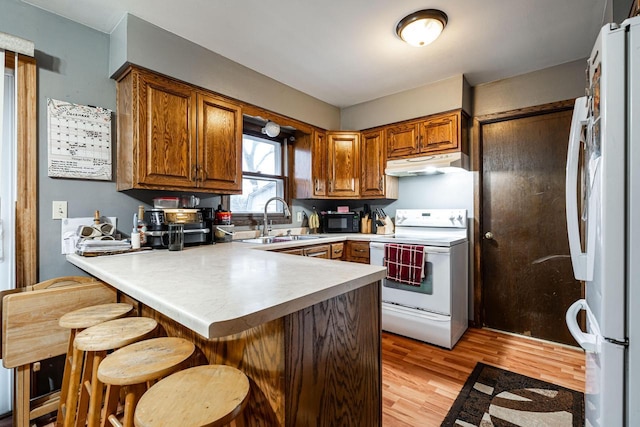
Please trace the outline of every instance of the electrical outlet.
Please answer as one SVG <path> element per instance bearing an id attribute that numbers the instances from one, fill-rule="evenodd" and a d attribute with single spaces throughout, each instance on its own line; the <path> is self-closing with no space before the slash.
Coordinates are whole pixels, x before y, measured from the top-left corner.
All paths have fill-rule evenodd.
<path id="1" fill-rule="evenodd" d="M 302 222 L 303 217 L 302 212 L 303 211 L 298 211 L 297 214 L 296 218 L 297 222 Z"/>
<path id="2" fill-rule="evenodd" d="M 53 201 L 52 206 L 52 219 L 62 219 L 67 218 L 67 201 Z"/>

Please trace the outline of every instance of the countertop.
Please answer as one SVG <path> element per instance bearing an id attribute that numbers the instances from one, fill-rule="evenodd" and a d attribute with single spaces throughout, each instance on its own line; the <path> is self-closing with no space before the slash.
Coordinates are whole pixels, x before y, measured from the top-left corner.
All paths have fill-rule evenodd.
<path id="1" fill-rule="evenodd" d="M 126 294 L 209 339 L 231 335 L 273 320 L 382 279 L 386 273 L 385 267 L 309 257 L 297 256 L 254 249 L 272 249 L 349 240 L 368 240 L 376 235 L 332 235 L 318 239 L 261 245 L 237 242 L 192 247 L 188 247 L 181 251 L 153 250 L 125 254 L 94 257 L 67 255 L 68 261 Z"/>

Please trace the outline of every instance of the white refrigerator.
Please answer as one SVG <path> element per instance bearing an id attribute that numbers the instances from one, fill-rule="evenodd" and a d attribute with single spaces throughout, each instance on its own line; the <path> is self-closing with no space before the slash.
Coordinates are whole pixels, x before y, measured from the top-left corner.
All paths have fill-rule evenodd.
<path id="1" fill-rule="evenodd" d="M 589 59 L 587 71 L 587 95 L 576 100 L 571 129 L 566 173 L 567 219 L 570 251 L 575 278 L 585 282 L 585 299 L 577 301 L 567 310 L 566 321 L 573 336 L 586 352 L 585 425 L 590 426 L 640 426 L 640 264 L 640 17 L 634 17 L 619 25 L 611 24 L 601 29 Z M 586 313 L 586 333 L 578 327 L 577 315 L 583 309 Z"/>

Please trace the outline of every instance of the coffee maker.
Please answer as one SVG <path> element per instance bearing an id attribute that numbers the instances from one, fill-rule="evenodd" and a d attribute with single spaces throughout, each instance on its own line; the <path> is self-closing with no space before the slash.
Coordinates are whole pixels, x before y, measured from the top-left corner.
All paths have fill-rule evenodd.
<path id="1" fill-rule="evenodd" d="M 213 243 L 211 228 L 211 224 L 213 220 L 213 208 L 185 209 L 169 209 L 153 208 L 145 211 L 145 220 L 147 223 L 147 245 L 155 249 L 167 248 L 168 244 L 168 223 L 179 223 L 184 224 L 184 246 L 193 246 Z"/>

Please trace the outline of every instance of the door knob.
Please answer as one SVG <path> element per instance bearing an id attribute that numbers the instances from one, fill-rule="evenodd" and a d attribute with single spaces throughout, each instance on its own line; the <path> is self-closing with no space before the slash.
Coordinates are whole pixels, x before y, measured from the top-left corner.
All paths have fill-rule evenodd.
<path id="1" fill-rule="evenodd" d="M 493 233 L 489 231 L 490 232 L 486 232 L 484 236 L 486 240 L 492 240 L 494 237 Z"/>

